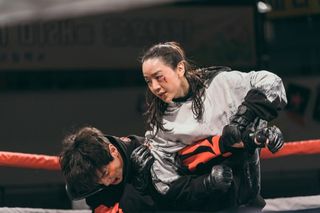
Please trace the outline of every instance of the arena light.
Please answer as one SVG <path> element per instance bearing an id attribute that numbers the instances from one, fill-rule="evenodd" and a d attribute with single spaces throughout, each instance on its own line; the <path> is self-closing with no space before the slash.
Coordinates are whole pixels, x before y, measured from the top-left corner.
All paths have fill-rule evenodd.
<path id="1" fill-rule="evenodd" d="M 271 11 L 272 11 L 272 9 L 271 5 L 267 3 L 262 1 L 258 1 L 257 4 L 257 6 L 258 12 L 263 13 L 267 13 Z"/>
<path id="2" fill-rule="evenodd" d="M 12 1 L 4 0 L 0 0 L 0 26 L 16 24 L 35 21 L 55 19 L 68 18 L 112 12 L 116 11 L 132 9 L 142 7 L 146 7 L 155 5 L 164 4 L 170 2 L 175 2 L 179 0 L 49 0 L 10 0 Z"/>

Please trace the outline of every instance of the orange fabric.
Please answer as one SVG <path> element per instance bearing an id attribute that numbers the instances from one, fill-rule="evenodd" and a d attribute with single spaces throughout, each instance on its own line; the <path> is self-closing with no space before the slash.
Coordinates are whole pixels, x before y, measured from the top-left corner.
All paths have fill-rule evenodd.
<path id="1" fill-rule="evenodd" d="M 197 142 L 196 143 L 186 147 L 180 151 L 179 150 L 179 155 L 182 156 L 190 155 L 191 156 L 187 158 L 182 161 L 182 162 L 190 171 L 194 171 L 197 167 L 199 164 L 208 162 L 210 160 L 221 155 L 220 147 L 219 146 L 219 142 L 220 136 L 213 136 Z M 209 147 L 212 151 L 213 152 L 207 151 L 206 151 L 198 153 L 194 153 L 194 152 L 203 147 Z"/>
<path id="2" fill-rule="evenodd" d="M 97 207 L 94 211 L 94 213 L 123 213 L 123 210 L 119 207 L 119 203 L 117 203 L 112 207 L 108 207 L 104 205 L 101 205 Z"/>
<path id="3" fill-rule="evenodd" d="M 183 161 L 183 163 L 190 171 L 194 171 L 197 167 L 199 164 L 208 162 L 210 160 L 216 157 L 214 154 L 207 152 L 205 153 L 200 153 L 192 156 Z"/>
<path id="4" fill-rule="evenodd" d="M 220 136 L 213 136 L 212 139 L 212 145 L 208 139 L 201 140 L 196 143 L 185 148 L 178 153 L 181 155 L 185 155 L 189 154 L 191 156 L 183 160 L 183 164 L 192 172 L 200 163 L 205 163 L 214 158 L 219 156 L 221 153 L 219 146 L 219 140 Z M 316 154 L 320 154 L 320 139 L 315 140 L 299 141 L 293 142 L 289 142 L 285 143 L 283 147 L 278 152 L 274 154 L 270 152 L 266 147 L 261 150 L 261 159 L 267 159 L 287 156 L 292 155 L 301 155 Z M 211 148 L 215 152 L 213 153 L 209 152 L 205 152 L 199 153 L 193 155 L 192 153 L 196 151 L 200 146 L 206 146 Z M 222 157 L 227 157 L 232 154 L 228 152 L 221 155 L 224 156 Z"/>
<path id="5" fill-rule="evenodd" d="M 111 213 L 112 208 L 110 208 L 104 205 L 99 205 L 98 207 L 94 209 L 94 213 Z"/>
<path id="6" fill-rule="evenodd" d="M 214 136 L 211 138 L 212 144 L 208 139 L 208 138 L 199 141 L 193 144 L 186 147 L 180 151 L 179 152 L 180 155 L 185 155 L 193 152 L 197 149 L 202 146 L 206 146 L 211 148 L 216 155 L 220 155 L 221 153 L 219 145 L 219 142 L 220 136 Z"/>

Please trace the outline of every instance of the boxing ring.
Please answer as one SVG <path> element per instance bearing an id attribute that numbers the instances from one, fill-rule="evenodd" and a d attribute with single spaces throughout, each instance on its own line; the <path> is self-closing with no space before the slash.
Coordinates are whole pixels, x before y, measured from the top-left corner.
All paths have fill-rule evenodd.
<path id="1" fill-rule="evenodd" d="M 0 167 L 12 167 L 28 169 L 40 169 L 60 172 L 59 159 L 57 156 L 53 156 L 38 154 L 24 153 L 0 151 Z M 267 204 L 263 210 L 263 212 L 302 212 L 306 213 L 316 212 L 320 212 L 320 193 L 319 195 L 288 197 L 281 197 L 269 199 L 265 199 Z M 320 138 L 315 140 L 298 141 L 290 142 L 286 142 L 280 151 L 275 154 L 273 154 L 266 149 L 262 149 L 261 156 L 262 161 L 289 156 L 318 155 L 320 154 Z M 37 208 L 5 207 L 0 207 L 0 213 L 8 212 L 10 213 L 15 212 L 20 213 L 24 212 L 31 213 L 66 213 L 71 212 L 88 213 L 92 212 L 87 207 L 83 201 L 73 203 L 74 209 L 43 209 Z M 108 213 L 117 212 L 115 211 L 108 211 Z M 313 162 L 316 164 L 320 162 Z"/>

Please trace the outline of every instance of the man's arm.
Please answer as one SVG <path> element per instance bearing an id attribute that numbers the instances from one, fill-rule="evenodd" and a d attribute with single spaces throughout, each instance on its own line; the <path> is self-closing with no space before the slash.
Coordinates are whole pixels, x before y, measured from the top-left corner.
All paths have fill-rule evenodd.
<path id="1" fill-rule="evenodd" d="M 141 192 L 145 192 L 147 188 L 150 183 L 150 169 L 154 161 L 154 159 L 149 149 L 146 145 L 141 145 L 135 149 L 131 154 L 130 158 L 131 160 L 132 170 L 133 174 L 132 183 L 137 190 Z"/>
<path id="2" fill-rule="evenodd" d="M 111 208 L 117 204 L 121 199 L 125 190 L 123 185 L 122 184 L 120 185 L 114 185 L 106 187 L 101 191 L 97 193 L 85 198 L 87 204 L 90 208 L 94 210 L 100 206 L 104 206 L 107 208 Z"/>
<path id="3" fill-rule="evenodd" d="M 95 213 L 107 213 L 136 212 L 151 211 L 156 209 L 156 203 L 151 196 L 143 193 L 135 188 L 132 184 L 125 184 L 124 190 L 105 190 L 105 191 L 90 197 L 86 198 L 87 203 L 93 211 Z"/>
<path id="4" fill-rule="evenodd" d="M 217 165 L 212 167 L 211 172 L 207 174 L 199 176 L 195 175 L 183 175 L 177 180 L 170 184 L 170 188 L 165 197 L 172 202 L 174 202 L 178 208 L 177 210 L 186 210 L 190 211 L 195 210 L 197 211 L 202 210 L 206 210 L 204 206 L 210 204 L 212 209 L 219 210 L 229 207 L 226 203 L 230 201 L 226 198 L 230 187 L 233 180 L 233 174 L 232 170 L 228 166 L 222 165 Z M 224 200 L 223 204 L 222 202 L 216 202 L 219 200 Z"/>

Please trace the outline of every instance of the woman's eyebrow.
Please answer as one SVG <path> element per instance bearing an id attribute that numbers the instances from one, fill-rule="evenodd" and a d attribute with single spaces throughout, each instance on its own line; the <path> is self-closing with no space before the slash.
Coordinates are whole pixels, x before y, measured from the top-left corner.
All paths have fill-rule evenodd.
<path id="1" fill-rule="evenodd" d="M 155 76 L 159 74 L 161 71 L 162 70 L 158 70 L 152 74 L 151 75 L 151 76 Z"/>
<path id="2" fill-rule="evenodd" d="M 155 76 L 157 75 L 162 71 L 160 70 L 157 71 L 151 74 L 150 77 L 154 77 Z M 146 79 L 150 78 L 149 77 L 149 76 L 142 76 Z"/>

